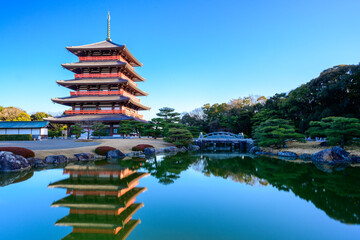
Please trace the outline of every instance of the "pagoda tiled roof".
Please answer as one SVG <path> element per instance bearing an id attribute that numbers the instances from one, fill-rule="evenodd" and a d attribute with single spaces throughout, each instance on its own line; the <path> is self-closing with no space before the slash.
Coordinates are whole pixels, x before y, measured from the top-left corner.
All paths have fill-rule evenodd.
<path id="1" fill-rule="evenodd" d="M 52 123 L 59 123 L 64 124 L 68 123 L 81 122 L 91 121 L 89 122 L 110 122 L 119 123 L 120 121 L 129 120 L 133 120 L 143 122 L 147 122 L 124 114 L 85 114 L 83 115 L 64 115 L 55 117 L 51 117 L 44 119 L 51 122 Z"/>
<path id="2" fill-rule="evenodd" d="M 138 88 L 133 82 L 126 79 L 118 78 L 84 78 L 82 79 L 61 80 L 60 79 L 57 83 L 62 86 L 69 88 L 69 89 L 76 90 L 76 86 L 81 85 L 96 85 L 117 84 L 121 84 L 125 83 L 127 84 L 133 89 L 137 92 L 136 96 L 146 96 L 149 94 L 144 91 Z"/>
<path id="3" fill-rule="evenodd" d="M 119 61 L 80 61 L 82 62 L 69 63 L 61 64 L 63 67 L 75 73 L 80 73 L 80 69 L 84 68 L 105 67 L 113 67 L 124 68 L 130 72 L 134 77 L 131 79 L 134 81 L 145 81 L 145 78 L 142 77 L 137 73 L 136 72 L 133 67 L 132 67 L 127 63 Z"/>
<path id="4" fill-rule="evenodd" d="M 54 225 L 63 226 L 84 227 L 88 227 L 107 228 L 114 229 L 118 227 L 123 227 L 132 217 L 139 208 L 144 207 L 142 203 L 134 203 L 128 207 L 119 215 L 108 215 L 86 214 L 70 214 L 59 220 Z"/>
<path id="5" fill-rule="evenodd" d="M 127 206 L 129 202 L 136 198 L 138 195 L 147 190 L 147 187 L 139 188 L 137 187 L 130 190 L 120 197 L 118 198 L 109 198 L 105 196 L 77 195 L 79 196 L 70 195 L 53 203 L 51 206 L 54 207 L 66 207 L 82 209 L 118 209 Z"/>
<path id="6" fill-rule="evenodd" d="M 91 44 L 76 46 L 66 47 L 66 49 L 78 56 L 83 52 L 87 52 L 97 50 L 117 50 L 125 55 L 130 59 L 129 63 L 133 66 L 142 66 L 142 65 L 130 52 L 126 47 L 125 45 L 120 45 L 108 40 L 104 41 L 103 41 Z"/>
<path id="7" fill-rule="evenodd" d="M 70 178 L 58 181 L 49 185 L 50 188 L 65 188 L 74 190 L 99 190 L 116 191 L 127 188 L 132 184 L 137 181 L 141 178 L 150 175 L 146 173 L 136 172 L 122 179 L 118 178 L 113 179 L 109 178 L 103 179 L 100 181 L 96 179 L 90 179 L 92 178 L 87 176 L 83 178 L 85 179 L 77 178 L 72 179 Z"/>
<path id="8" fill-rule="evenodd" d="M 61 98 L 53 98 L 51 99 L 53 102 L 65 105 L 71 106 L 72 103 L 96 102 L 111 102 L 109 103 L 118 102 L 128 102 L 136 106 L 141 110 L 149 110 L 150 108 L 144 105 L 143 105 L 136 101 L 131 98 L 120 95 L 111 95 L 109 96 L 73 96 Z"/>
<path id="9" fill-rule="evenodd" d="M 100 233 L 93 234 L 95 233 L 76 232 L 72 232 L 61 240 L 91 240 L 95 239 L 110 240 L 125 240 L 128 236 L 133 230 L 140 222 L 140 220 L 139 219 L 133 220 L 135 219 L 131 219 L 116 235 Z"/>
<path id="10" fill-rule="evenodd" d="M 104 165 L 91 165 L 85 164 L 87 165 L 81 165 L 77 163 L 71 163 L 67 165 L 66 165 L 64 169 L 64 171 L 102 171 L 106 170 L 108 171 L 115 170 L 113 171 L 126 170 L 130 168 L 122 166 L 121 166 L 117 164 L 111 164 L 111 163 Z"/>

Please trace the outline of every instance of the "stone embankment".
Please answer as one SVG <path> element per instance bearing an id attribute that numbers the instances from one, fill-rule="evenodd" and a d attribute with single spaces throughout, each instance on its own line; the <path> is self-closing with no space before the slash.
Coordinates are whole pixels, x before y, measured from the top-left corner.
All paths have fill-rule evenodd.
<path id="1" fill-rule="evenodd" d="M 335 147 L 323 150 L 313 154 L 303 153 L 305 154 L 297 155 L 296 153 L 288 151 L 283 151 L 276 153 L 265 151 L 258 147 L 254 147 L 250 149 L 250 154 L 261 155 L 277 156 L 281 159 L 289 160 L 293 160 L 300 159 L 304 161 L 310 161 L 316 164 L 327 164 L 331 165 L 344 164 L 360 164 L 360 156 L 350 155 L 350 153 L 339 147 Z"/>
<path id="2" fill-rule="evenodd" d="M 157 149 L 153 148 L 145 148 L 144 151 L 135 151 L 128 153 L 124 154 L 119 150 L 113 150 L 107 152 L 106 156 L 95 155 L 92 153 L 80 153 L 74 154 L 74 158 L 70 158 L 64 155 L 54 155 L 46 156 L 44 159 L 31 157 L 32 158 L 25 158 L 19 155 L 10 152 L 0 151 L 0 172 L 18 172 L 30 169 L 32 168 L 37 169 L 61 167 L 70 162 L 82 162 L 93 161 L 106 158 L 109 159 L 125 159 L 126 157 L 131 158 L 143 158 L 163 153 L 173 153 L 191 151 L 195 151 L 201 149 L 195 145 L 191 145 L 187 148 L 185 147 L 179 148 L 172 146 Z"/>

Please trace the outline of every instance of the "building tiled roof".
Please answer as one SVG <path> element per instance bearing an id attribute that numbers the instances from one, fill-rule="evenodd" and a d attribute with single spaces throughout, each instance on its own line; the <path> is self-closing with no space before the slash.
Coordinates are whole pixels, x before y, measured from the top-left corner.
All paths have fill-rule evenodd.
<path id="1" fill-rule="evenodd" d="M 115 84 L 119 84 L 126 83 L 133 89 L 137 92 L 136 96 L 146 96 L 149 94 L 144 91 L 138 88 L 133 82 L 126 79 L 118 78 L 83 78 L 85 79 L 81 79 L 61 80 L 57 81 L 58 85 L 64 86 L 70 89 L 75 90 L 77 85 L 100 85 Z"/>
<path id="2" fill-rule="evenodd" d="M 82 61 L 80 62 L 70 63 L 60 64 L 64 67 L 68 69 L 74 68 L 93 67 L 101 67 L 101 66 L 105 67 L 122 66 L 127 64 L 125 62 L 117 61 Z"/>
<path id="3" fill-rule="evenodd" d="M 48 126 L 49 122 L 47 121 L 0 121 L 0 129 L 22 129 L 39 128 L 43 128 Z"/>
<path id="4" fill-rule="evenodd" d="M 95 102 L 110 102 L 108 103 L 117 102 L 129 102 L 143 110 L 149 110 L 150 108 L 141 104 L 140 103 L 136 101 L 131 99 L 131 98 L 120 95 L 112 95 L 108 96 L 75 96 L 60 98 L 52 98 L 52 101 L 56 103 L 67 105 L 71 106 L 71 103 L 82 103 L 86 102 L 90 103 Z"/>
<path id="5" fill-rule="evenodd" d="M 135 81 L 145 81 L 145 78 L 141 77 L 130 65 L 124 62 L 118 61 L 83 61 L 81 62 L 69 63 L 61 64 L 63 67 L 75 73 L 80 73 L 79 69 L 85 68 L 108 67 L 119 67 L 124 68 L 130 72 L 133 76 L 132 80 Z"/>
<path id="6" fill-rule="evenodd" d="M 76 46 L 66 47 L 69 51 L 77 55 L 81 54 L 81 52 L 94 50 L 117 50 L 124 53 L 131 60 L 129 63 L 133 66 L 142 66 L 142 65 L 130 52 L 126 47 L 125 45 L 120 45 L 115 43 L 111 41 L 106 40 L 106 41 L 99 42 L 91 44 Z"/>
<path id="7" fill-rule="evenodd" d="M 52 123 L 65 123 L 84 122 L 88 121 L 93 122 L 115 122 L 119 123 L 120 121 L 127 120 L 134 120 L 143 122 L 147 122 L 143 120 L 142 120 L 122 114 L 86 114 L 82 115 L 65 115 L 54 117 L 45 118 Z"/>
<path id="8" fill-rule="evenodd" d="M 77 46 L 65 47 L 69 50 L 73 50 L 74 49 L 79 50 L 79 49 L 83 50 L 98 49 L 104 49 L 115 48 L 119 48 L 123 49 L 125 46 L 126 45 L 122 45 L 114 43 L 115 42 L 105 40 L 100 42 L 90 44 Z"/>

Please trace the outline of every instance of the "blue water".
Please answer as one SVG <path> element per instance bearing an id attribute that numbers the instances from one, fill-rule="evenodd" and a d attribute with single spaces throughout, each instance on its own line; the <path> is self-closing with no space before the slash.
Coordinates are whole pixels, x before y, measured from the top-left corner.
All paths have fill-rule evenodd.
<path id="1" fill-rule="evenodd" d="M 151 176 L 140 178 L 138 187 L 147 187 L 147 190 L 136 197 L 136 202 L 144 203 L 144 207 L 135 212 L 132 219 L 141 219 L 141 223 L 134 228 L 126 239 L 276 239 L 360 239 L 360 168 L 350 168 L 340 171 L 325 172 L 311 164 L 286 162 L 281 160 L 259 157 L 229 156 L 213 155 L 208 156 L 202 155 L 193 155 L 161 156 L 144 163 L 129 161 L 125 163 L 103 163 L 99 166 L 121 166 L 142 172 L 150 172 Z M 62 239 L 73 231 L 73 227 L 55 226 L 56 221 L 68 215 L 69 207 L 50 207 L 54 202 L 68 196 L 63 188 L 48 188 L 48 185 L 62 179 L 69 179 L 69 174 L 63 174 L 63 169 L 54 169 L 35 172 L 33 176 L 20 182 L 7 185 L 0 188 L 0 239 Z M 104 239 L 102 234 L 92 233 L 93 239 Z M 108 234 L 106 239 L 115 239 L 116 234 Z"/>

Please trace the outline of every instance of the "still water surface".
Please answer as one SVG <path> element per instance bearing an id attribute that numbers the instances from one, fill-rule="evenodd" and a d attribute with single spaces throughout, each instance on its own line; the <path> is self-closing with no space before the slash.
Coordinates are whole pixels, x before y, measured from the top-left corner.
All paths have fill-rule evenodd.
<path id="1" fill-rule="evenodd" d="M 214 154 L 203 153 L 194 155 L 180 154 L 173 156 L 158 156 L 145 162 L 135 161 L 111 162 L 101 161 L 96 163 L 81 165 L 70 164 L 64 169 L 56 169 L 37 172 L 24 173 L 14 182 L 16 174 L 0 175 L 0 227 L 0 239 L 158 239 L 356 239 L 360 239 L 360 168 L 347 168 L 341 171 L 320 170 L 312 164 L 297 163 L 262 157 L 252 158 L 244 155 Z"/>

